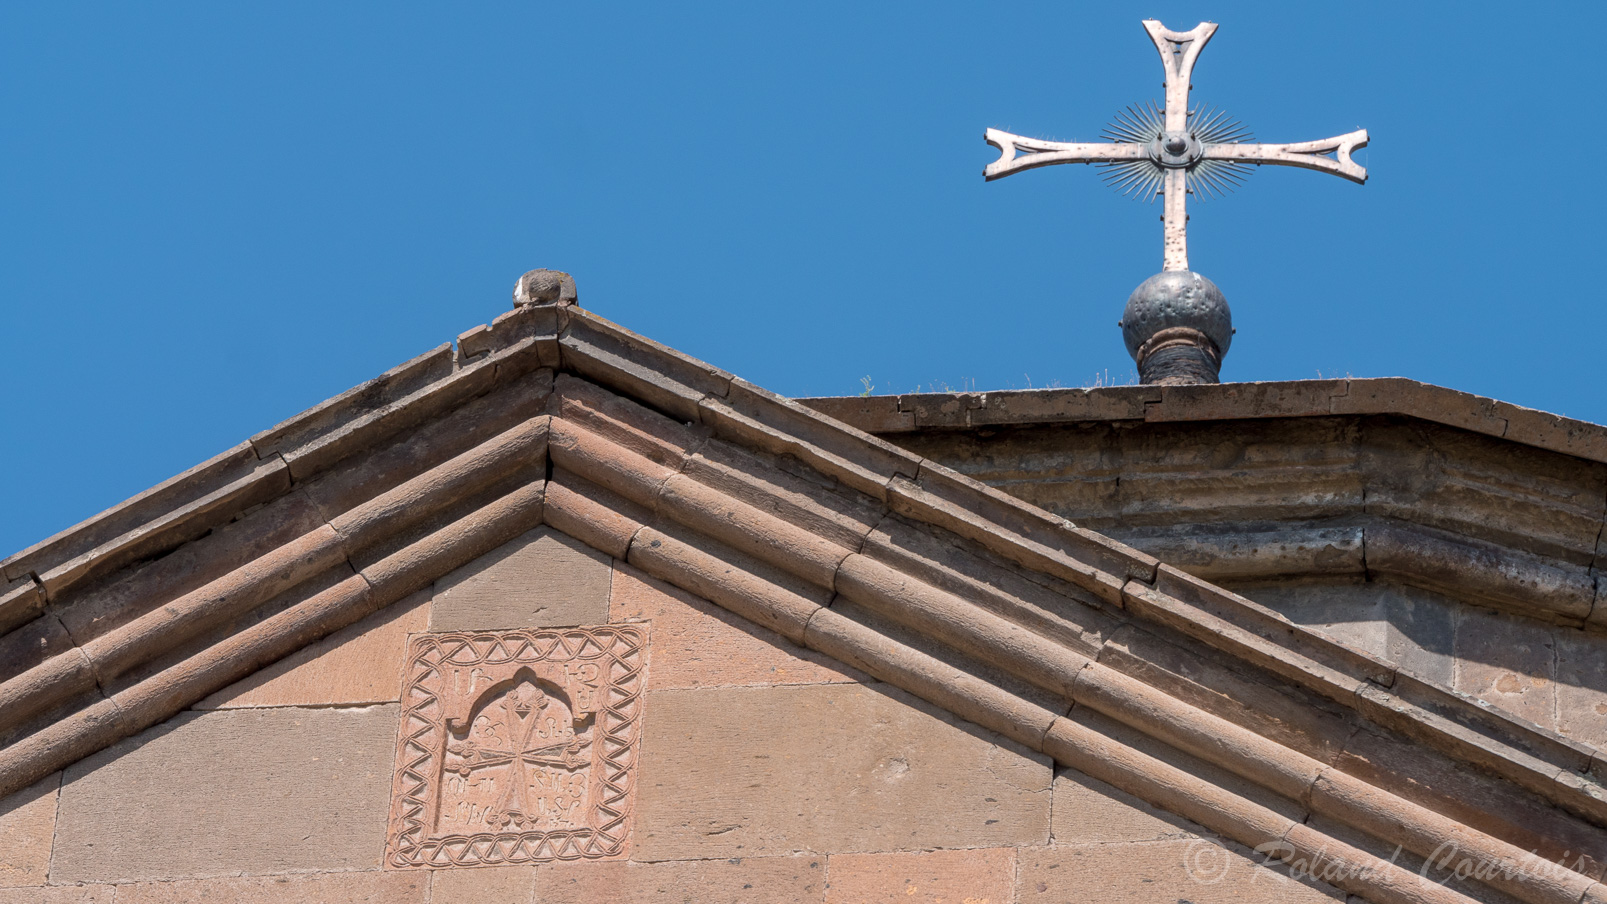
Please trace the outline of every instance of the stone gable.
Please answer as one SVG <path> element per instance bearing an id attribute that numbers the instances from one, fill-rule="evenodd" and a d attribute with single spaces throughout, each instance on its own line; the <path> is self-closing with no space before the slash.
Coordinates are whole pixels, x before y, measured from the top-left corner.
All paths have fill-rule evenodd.
<path id="1" fill-rule="evenodd" d="M 1456 632 L 1450 683 L 1423 676 L 1360 632 L 1300 623 L 1209 580 L 625 331 L 560 299 L 521 308 L 0 565 L 0 833 L 19 838 L 0 876 L 22 900 L 174 899 L 575 900 L 807 900 L 1074 897 L 1457 902 L 1568 904 L 1607 899 L 1607 769 L 1595 747 L 1450 686 L 1517 695 L 1538 713 L 1560 697 L 1472 665 L 1513 649 Z M 1431 563 L 1444 541 L 1387 523 L 1382 529 Z M 1175 484 L 1204 499 L 1212 489 L 1179 458 Z M 1430 510 L 1450 512 L 1455 493 L 1423 491 Z"/>
<path id="2" fill-rule="evenodd" d="M 1161 886 L 1200 901 L 1332 901 L 1335 890 L 1268 870 L 1256 855 L 1201 828 L 819 654 L 605 555 L 600 581 L 567 537 L 544 528 L 514 539 L 436 582 L 431 589 L 376 614 L 15 796 L 16 806 L 0 820 L 10 856 L 0 900 L 144 901 L 590 902 L 599 900 L 787 902 L 1078 900 L 1085 893 L 1138 901 Z M 425 862 L 410 870 L 387 860 L 386 812 L 400 797 L 392 781 L 420 642 L 480 638 L 482 643 L 609 632 L 639 633 L 644 654 L 640 741 L 625 849 L 598 857 L 506 856 L 486 865 Z M 449 632 L 430 631 L 442 609 L 458 618 L 467 574 L 495 587 L 511 611 L 535 612 L 525 630 L 507 631 L 501 614 L 481 608 L 474 627 L 454 621 Z M 1221 870 L 1260 875 L 1258 898 L 1219 888 Z M 607 616 L 590 628 L 563 624 L 576 611 Z M 555 583 L 571 593 L 564 606 L 546 606 Z M 1189 873 L 1209 862 L 1211 884 L 1196 886 Z"/>

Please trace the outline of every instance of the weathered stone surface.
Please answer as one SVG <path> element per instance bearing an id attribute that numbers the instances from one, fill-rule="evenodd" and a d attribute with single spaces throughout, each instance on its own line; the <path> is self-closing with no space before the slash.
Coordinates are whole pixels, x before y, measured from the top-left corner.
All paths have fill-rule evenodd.
<path id="1" fill-rule="evenodd" d="M 388 871 L 355 871 L 318 874 L 283 875 L 135 883 L 118 886 L 116 904 L 336 904 L 423 904 L 428 900 L 429 875 L 416 872 Z M 445 904 L 455 899 L 436 897 Z"/>
<path id="2" fill-rule="evenodd" d="M 562 468 L 555 468 L 548 483 L 544 511 L 546 523 L 557 530 L 617 559 L 624 559 L 628 554 L 631 541 L 644 524 L 653 519 L 651 511 Z"/>
<path id="3" fill-rule="evenodd" d="M 429 618 L 430 592 L 421 591 L 333 634 L 262 671 L 197 703 L 195 709 L 321 705 L 350 705 L 395 702 L 400 700 L 401 672 L 408 634 L 425 630 Z"/>
<path id="4" fill-rule="evenodd" d="M 540 630 L 416 635 L 409 646 L 385 862 L 391 867 L 443 867 L 618 856 L 626 851 L 634 802 L 647 633 L 645 625 L 607 625 Z"/>
<path id="5" fill-rule="evenodd" d="M 44 594 L 41 585 L 30 575 L 24 575 L 10 582 L 0 574 L 0 635 L 35 618 L 43 610 Z"/>
<path id="6" fill-rule="evenodd" d="M 66 772 L 57 824 L 52 881 L 63 882 L 156 879 L 296 871 L 377 868 L 384 841 L 384 817 L 398 714 L 396 705 L 352 709 L 263 709 L 184 714 L 77 763 Z"/>
<path id="7" fill-rule="evenodd" d="M 1178 700 L 1242 726 L 1298 752 L 1326 762 L 1338 753 L 1357 727 L 1356 716 L 1313 705 L 1311 698 L 1242 666 L 1237 660 L 1155 627 L 1147 630 L 1128 624 L 1113 634 L 1100 657 L 1100 663 L 1136 678 Z"/>
<path id="8" fill-rule="evenodd" d="M 609 557 L 545 526 L 529 532 L 436 581 L 430 624 L 431 631 L 486 630 L 604 623 L 607 619 L 610 566 Z"/>
<path id="9" fill-rule="evenodd" d="M 1179 817 L 1161 810 L 1104 782 L 1070 768 L 1059 770 L 1055 778 L 1051 828 L 1055 844 L 1079 844 L 1143 842 L 1193 837 L 1198 828 Z"/>
<path id="10" fill-rule="evenodd" d="M 648 684 L 651 689 L 812 684 L 855 681 L 862 677 L 826 656 L 797 645 L 778 634 L 651 577 L 630 566 L 617 564 L 611 587 L 610 622 L 652 621 L 652 645 Z"/>
<path id="11" fill-rule="evenodd" d="M 1581 565 L 1588 565 L 1599 535 L 1607 493 L 1607 469 L 1600 464 L 1550 453 L 1500 439 L 1408 421 L 1370 420 L 1364 430 L 1359 465 L 1369 478 L 1365 512 L 1432 527 Z"/>
<path id="12" fill-rule="evenodd" d="M 1262 858 L 1243 848 L 1201 839 L 1136 844 L 1094 845 L 1059 845 L 1021 849 L 1018 854 L 1017 900 L 1022 904 L 1060 904 L 1064 902 L 1098 901 L 1104 904 L 1148 904 L 1175 901 L 1193 904 L 1288 904 L 1292 902 L 1343 902 L 1346 895 L 1328 886 L 1299 883 L 1280 870 L 1261 865 Z"/>
<path id="13" fill-rule="evenodd" d="M 113 904 L 117 888 L 111 885 L 95 884 L 48 887 L 0 888 L 0 904 Z"/>
<path id="14" fill-rule="evenodd" d="M 406 874 L 418 876 L 431 875 L 431 894 L 433 901 L 444 904 L 532 904 L 534 892 L 534 866 L 529 864 L 514 866 L 442 869 L 429 873 L 410 871 Z"/>
<path id="15" fill-rule="evenodd" d="M 302 488 L 317 507 L 324 520 L 330 520 L 464 452 L 541 414 L 554 383 L 551 370 L 540 370 L 512 380 L 489 393 L 430 420 L 352 458 L 306 483 Z"/>
<path id="16" fill-rule="evenodd" d="M 1369 574 L 1389 575 L 1403 581 L 1456 595 L 1467 600 L 1552 621 L 1579 624 L 1590 614 L 1595 594 L 1594 581 L 1585 564 L 1566 563 L 1547 556 L 1534 555 L 1486 541 L 1447 536 L 1443 533 L 1386 521 L 1366 527 L 1366 561 Z"/>
<path id="17" fill-rule="evenodd" d="M 819 852 L 991 846 L 1047 840 L 1051 778 L 1048 760 L 885 686 L 818 685 L 791 687 L 657 691 L 650 694 L 633 858 L 643 860 L 752 856 L 806 850 Z"/>
<path id="18" fill-rule="evenodd" d="M 825 882 L 824 857 L 797 856 L 793 857 L 756 857 L 657 863 L 615 862 L 542 864 L 535 869 L 535 902 L 542 904 L 681 904 L 819 904 Z"/>
<path id="19" fill-rule="evenodd" d="M 1248 530 L 1232 524 L 1182 530 L 1173 525 L 1136 531 L 1112 530 L 1110 534 L 1177 568 L 1202 578 L 1219 582 L 1304 575 L 1364 574 L 1366 570 L 1362 527 L 1300 529 Z"/>
<path id="20" fill-rule="evenodd" d="M 1607 831 L 1574 818 L 1527 791 L 1410 741 L 1362 729 L 1347 744 L 1343 755 L 1335 760 L 1335 766 L 1349 774 L 1393 791 L 1410 800 L 1546 859 L 1579 864 L 1581 870 L 1594 875 L 1603 872 L 1602 852 L 1607 851 Z"/>
<path id="21" fill-rule="evenodd" d="M 43 885 L 47 879 L 56 820 L 57 796 L 61 775 L 57 773 L 46 778 L 0 802 L 0 887 Z"/>
<path id="22" fill-rule="evenodd" d="M 887 513 L 881 502 L 843 487 L 840 483 L 786 456 L 758 453 L 716 438 L 704 444 L 686 463 L 685 475 L 747 504 L 770 513 L 820 539 L 851 550 L 858 550 L 867 534 Z"/>
<path id="23" fill-rule="evenodd" d="M 804 641 L 808 646 L 933 705 L 963 721 L 988 729 L 1031 749 L 1036 749 L 1045 732 L 1067 705 L 1064 699 L 1034 686 L 1001 669 L 954 650 L 846 600 L 839 600 L 832 608 L 819 612 L 811 621 Z"/>
<path id="24" fill-rule="evenodd" d="M 1014 900 L 1016 848 L 985 849 L 831 855 L 828 861 L 828 885 L 825 904 L 1008 904 Z"/>
<path id="25" fill-rule="evenodd" d="M 906 431 L 915 428 L 914 413 L 900 410 L 898 396 L 853 396 L 849 397 L 829 397 L 798 399 L 799 403 L 828 416 L 845 422 L 860 430 L 873 434 L 881 434 Z"/>
<path id="26" fill-rule="evenodd" d="M 831 601 L 832 591 L 809 584 L 774 567 L 744 555 L 694 531 L 666 524 L 663 531 L 652 527 L 643 528 L 632 543 L 627 563 L 646 573 L 694 593 L 746 619 L 800 642 L 811 617 Z"/>
<path id="27" fill-rule="evenodd" d="M 1556 651 L 1556 667 L 1557 729 L 1560 733 L 1598 748 L 1607 749 L 1607 652 L 1602 635 L 1575 629 L 1560 628 L 1555 631 Z"/>
<path id="28" fill-rule="evenodd" d="M 1319 631 L 1355 649 L 1384 658 L 1389 648 L 1389 630 L 1383 614 L 1383 602 L 1375 592 L 1345 592 L 1355 586 L 1349 583 L 1337 585 L 1322 581 L 1290 581 L 1278 585 L 1264 586 L 1246 591 L 1246 596 L 1272 609 L 1296 623 Z"/>
<path id="29" fill-rule="evenodd" d="M 1455 646 L 1456 664 L 1455 689 L 1480 699 L 1500 709 L 1548 729 L 1556 727 L 1555 665 L 1556 665 L 1555 633 L 1534 631 L 1532 622 L 1517 617 L 1467 607 L 1461 614 Z"/>

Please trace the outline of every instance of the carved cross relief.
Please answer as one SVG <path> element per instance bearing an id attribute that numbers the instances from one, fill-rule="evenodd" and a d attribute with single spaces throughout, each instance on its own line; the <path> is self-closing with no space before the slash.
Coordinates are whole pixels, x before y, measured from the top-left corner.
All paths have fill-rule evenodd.
<path id="1" fill-rule="evenodd" d="M 1000 158 L 984 168 L 988 182 L 1036 167 L 1072 163 L 1099 164 L 1109 169 L 1108 179 L 1120 190 L 1145 197 L 1164 196 L 1164 271 L 1188 270 L 1186 195 L 1199 191 L 1207 194 L 1229 190 L 1240 178 L 1248 165 L 1281 165 L 1320 170 L 1364 184 L 1367 171 L 1352 160 L 1352 152 L 1367 145 L 1368 135 L 1365 129 L 1323 140 L 1283 144 L 1247 143 L 1248 133 L 1220 113 L 1189 108 L 1190 80 L 1196 60 L 1218 25 L 1204 22 L 1187 32 L 1172 31 L 1154 19 L 1142 23 L 1161 54 L 1165 75 L 1165 107 L 1157 111 L 1151 106 L 1125 110 L 1106 131 L 1109 142 L 1083 143 L 1036 140 L 989 128 L 984 139 L 1002 152 Z"/>
<path id="2" fill-rule="evenodd" d="M 632 624 L 540 630 L 416 635 L 411 642 L 403 695 L 404 711 L 393 792 L 387 862 L 393 866 L 454 866 L 610 857 L 624 853 L 633 796 L 633 772 L 638 734 L 647 626 Z"/>

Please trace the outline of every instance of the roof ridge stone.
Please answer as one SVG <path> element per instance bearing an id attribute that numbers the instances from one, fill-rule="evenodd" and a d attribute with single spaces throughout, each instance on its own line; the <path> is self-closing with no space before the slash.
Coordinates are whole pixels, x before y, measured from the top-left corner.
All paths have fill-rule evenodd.
<path id="1" fill-rule="evenodd" d="M 1411 417 L 1607 464 L 1607 427 L 1403 377 L 1378 377 L 1185 385 L 1023 389 L 894 395 L 801 398 L 798 402 L 873 434 L 894 433 L 923 429 L 1128 420 L 1159 422 L 1384 414 Z"/>

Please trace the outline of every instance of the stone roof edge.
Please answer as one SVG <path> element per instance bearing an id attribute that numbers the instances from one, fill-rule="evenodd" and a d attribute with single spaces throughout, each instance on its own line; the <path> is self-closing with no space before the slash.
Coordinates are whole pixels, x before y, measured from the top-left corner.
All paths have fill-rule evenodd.
<path id="1" fill-rule="evenodd" d="M 587 471 L 584 431 L 551 414 L 536 415 L 398 486 L 367 497 L 265 557 L 223 576 L 223 591 L 196 591 L 69 655 L 55 657 L 0 692 L 3 705 L 76 681 L 100 688 L 105 698 L 0 752 L 0 781 L 9 786 L 28 777 L 21 764 L 57 768 L 182 709 L 198 687 L 215 688 L 401 597 L 535 524 L 546 522 L 753 620 L 1086 770 L 1172 801 L 1167 807 L 1233 837 L 1282 838 L 1302 852 L 1331 839 L 1121 746 L 1050 713 L 897 644 L 792 591 L 782 595 L 721 570 L 699 569 L 697 556 L 676 557 L 677 537 L 646 524 L 586 515 L 585 500 L 540 476 L 554 462 L 577 473 Z M 1593 751 L 1436 688 L 1151 559 L 579 310 L 518 311 L 493 323 L 488 347 L 419 385 L 404 379 L 340 397 L 263 435 L 260 457 L 300 487 L 348 455 L 521 376 L 557 366 L 739 445 L 794 457 L 918 521 L 944 528 L 1033 572 L 1068 582 L 1137 620 L 1167 626 L 1471 763 L 1477 763 L 1602 824 L 1607 808 L 1592 789 Z M 1222 761 L 1258 783 L 1307 800 L 1320 793 L 1336 807 L 1382 807 L 1386 818 L 1350 814 L 1388 836 L 1390 814 L 1413 813 L 1412 826 L 1430 818 L 1399 799 L 1362 801 L 1368 786 L 1312 764 L 1271 739 L 1249 734 L 1238 747 L 1207 739 L 1228 726 L 1178 700 L 1162 701 L 1058 647 L 1050 660 L 1032 655 L 1047 639 L 1026 637 L 974 603 L 930 594 L 903 599 L 876 582 L 877 563 L 849 549 L 835 552 L 785 520 L 636 462 L 607 476 L 623 492 L 638 480 L 645 499 L 781 571 L 873 605 L 944 620 L 944 643 L 977 652 L 1035 682 L 1064 683 L 1063 692 L 1096 708 L 1165 705 L 1174 719 L 1165 741 Z M 330 569 L 328 587 L 120 691 L 116 672 L 135 657 L 165 652 L 212 609 L 263 599 L 314 569 Z M 127 564 L 157 531 L 96 522 L 76 555 L 70 534 L 57 538 L 54 557 L 29 551 L 60 593 L 104 573 L 99 558 Z M 218 495 L 210 483 L 195 477 L 188 512 L 144 512 L 167 540 L 242 514 L 256 494 L 225 494 L 226 503 L 193 504 Z M 473 513 L 395 548 L 394 534 L 515 465 L 529 475 Z M 768 518 L 758 532 L 732 532 L 731 516 Z M 1520 885 L 1519 898 L 1546 903 L 1565 899 Z M 1431 892 L 1400 894 L 1378 900 L 1453 900 Z M 1359 894 L 1377 894 L 1373 879 L 1357 879 Z M 1346 848 L 1342 857 L 1377 865 L 1368 855 Z M 148 494 L 107 513 L 122 518 Z M 1589 891 L 1569 880 L 1566 901 Z M 1451 832 L 1442 817 L 1423 831 Z M 753 540 L 785 535 L 796 544 Z M 92 542 L 110 529 L 112 542 Z"/>
<path id="2" fill-rule="evenodd" d="M 1290 680 L 1351 706 L 1362 688 L 1411 687 L 1410 701 L 1392 703 L 1393 717 L 1436 727 L 1426 733 L 1442 746 L 1515 767 L 1527 786 L 1555 781 L 1560 773 L 1607 778 L 1607 759 L 1587 746 L 1489 707 L 1481 701 L 1419 681 L 1384 662 L 1300 625 L 1261 605 L 1167 567 L 1143 553 L 877 438 L 830 416 L 652 341 L 577 306 L 523 306 L 460 335 L 456 351 L 449 342 L 281 423 L 242 444 L 0 563 L 0 633 L 27 622 L 64 589 L 182 544 L 227 522 L 383 436 L 417 423 L 536 367 L 556 367 L 583 375 L 688 423 L 701 423 L 740 443 L 793 457 L 911 516 L 949 529 L 1032 569 L 1086 586 L 1112 605 L 1121 606 L 1164 575 L 1172 588 L 1185 587 L 1220 630 L 1194 630 L 1201 640 L 1233 653 L 1274 660 L 1269 643 L 1287 650 Z M 1163 388 L 1187 391 L 1378 382 L 1356 380 Z M 1154 394 L 1162 388 L 1145 386 L 1069 392 Z M 1511 751 L 1507 756 L 1485 749 L 1491 742 Z"/>
<path id="3" fill-rule="evenodd" d="M 921 393 L 886 396 L 811 397 L 797 401 L 874 435 L 925 430 L 1104 421 L 1140 420 L 1152 423 L 1352 415 L 1399 415 L 1450 426 L 1588 460 L 1607 463 L 1607 427 L 1405 378 L 1385 377 L 1231 383 L 1179 386 L 1137 386 L 1011 390 L 991 392 Z"/>

